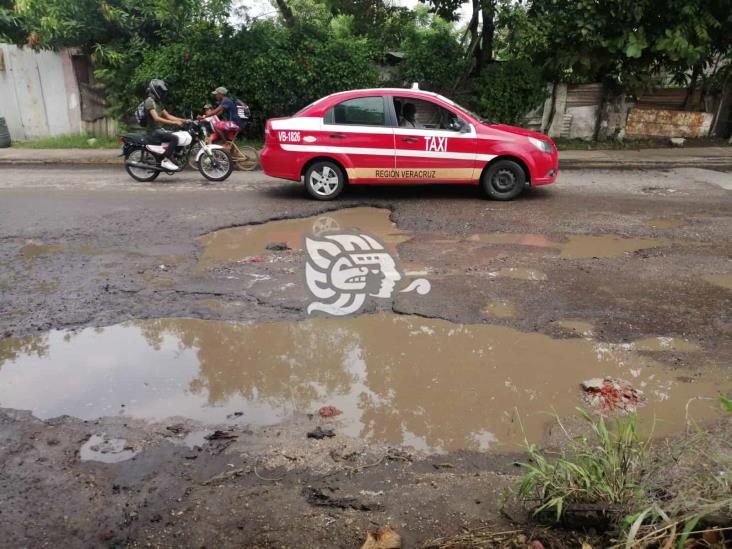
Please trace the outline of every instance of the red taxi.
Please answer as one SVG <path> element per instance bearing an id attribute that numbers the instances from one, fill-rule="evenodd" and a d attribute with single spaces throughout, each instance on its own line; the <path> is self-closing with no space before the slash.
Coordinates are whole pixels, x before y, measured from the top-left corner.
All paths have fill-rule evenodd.
<path id="1" fill-rule="evenodd" d="M 527 185 L 537 186 L 554 183 L 558 172 L 558 157 L 555 143 L 545 135 L 520 128 L 487 122 L 441 95 L 416 89 L 396 89 L 380 88 L 335 93 L 314 102 L 291 117 L 269 119 L 266 124 L 264 149 L 261 154 L 261 163 L 266 175 L 303 182 L 309 194 L 318 200 L 329 200 L 339 196 L 346 184 L 419 183 L 427 182 L 481 185 L 490 198 L 509 201 L 519 195 Z"/>

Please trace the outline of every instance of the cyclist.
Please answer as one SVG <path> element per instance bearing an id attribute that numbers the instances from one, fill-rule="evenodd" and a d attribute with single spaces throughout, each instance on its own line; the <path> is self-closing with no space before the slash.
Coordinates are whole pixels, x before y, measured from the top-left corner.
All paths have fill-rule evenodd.
<path id="1" fill-rule="evenodd" d="M 244 126 L 244 121 L 239 117 L 237 105 L 236 101 L 228 96 L 229 93 L 227 88 L 220 86 L 215 89 L 212 94 L 220 104 L 216 107 L 206 111 L 206 117 L 212 117 L 212 126 L 216 133 L 220 137 L 225 141 L 233 141 Z M 231 148 L 228 144 L 224 144 L 225 149 Z"/>
<path id="2" fill-rule="evenodd" d="M 180 126 L 187 122 L 187 120 L 176 117 L 170 114 L 165 108 L 164 103 L 167 98 L 168 92 L 168 88 L 165 82 L 159 79 L 154 79 L 150 81 L 147 91 L 147 97 L 144 102 L 144 108 L 147 113 L 146 129 L 148 136 L 157 141 L 168 144 L 161 167 L 169 171 L 177 171 L 179 168 L 172 160 L 173 153 L 178 145 L 178 137 L 173 133 L 164 129 L 162 125 L 169 125 Z"/>

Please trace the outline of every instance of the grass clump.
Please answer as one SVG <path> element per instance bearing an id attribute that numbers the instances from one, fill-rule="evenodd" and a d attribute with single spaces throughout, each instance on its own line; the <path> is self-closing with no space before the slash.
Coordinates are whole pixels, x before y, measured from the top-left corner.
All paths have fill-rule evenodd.
<path id="1" fill-rule="evenodd" d="M 611 508 L 630 509 L 643 500 L 644 494 L 642 479 L 650 464 L 650 437 L 644 440 L 638 435 L 636 415 L 632 415 L 615 421 L 614 429 L 609 429 L 603 417 L 593 418 L 583 410 L 579 410 L 591 429 L 590 436 L 583 435 L 574 438 L 566 449 L 554 459 L 534 445 L 526 443 L 532 462 L 520 464 L 527 470 L 519 485 L 519 495 L 524 501 L 536 503 L 535 514 L 550 511 L 559 522 L 568 506 L 579 504 L 601 504 Z"/>
<path id="2" fill-rule="evenodd" d="M 97 148 L 118 148 L 120 145 L 117 137 L 101 136 L 94 136 L 83 132 L 78 134 L 67 134 L 24 141 L 13 141 L 12 147 L 20 148 L 41 149 L 57 149 L 80 148 L 88 149 Z"/>
<path id="3" fill-rule="evenodd" d="M 570 439 L 569 445 L 558 453 L 543 451 L 527 443 L 530 462 L 521 464 L 526 472 L 521 479 L 518 488 L 519 499 L 533 508 L 534 514 L 568 526 L 578 527 L 569 520 L 574 513 L 587 519 L 586 506 L 601 510 L 606 523 L 601 526 L 612 536 L 615 547 L 635 548 L 648 547 L 727 547 L 732 540 L 732 417 L 727 417 L 713 427 L 702 429 L 696 426 L 694 431 L 664 444 L 651 445 L 651 436 L 641 437 L 638 432 L 636 415 L 632 414 L 615 420 L 609 425 L 603 417 L 594 417 L 581 410 L 581 414 L 589 426 L 589 434 Z M 732 403 L 721 395 L 719 401 L 723 409 L 732 412 Z M 583 525 L 595 528 L 599 523 Z"/>

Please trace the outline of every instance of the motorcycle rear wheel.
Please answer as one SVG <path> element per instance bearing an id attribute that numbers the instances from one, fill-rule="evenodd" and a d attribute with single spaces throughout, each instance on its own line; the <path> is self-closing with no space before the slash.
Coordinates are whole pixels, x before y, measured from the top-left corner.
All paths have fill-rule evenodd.
<path id="1" fill-rule="evenodd" d="M 160 172 L 155 170 L 147 170 L 130 166 L 125 163 L 125 168 L 128 174 L 134 179 L 140 182 L 149 182 L 154 180 L 159 176 Z M 135 162 L 156 165 L 155 159 L 152 154 L 142 149 L 134 149 L 125 159 L 125 161 L 129 160 Z"/>

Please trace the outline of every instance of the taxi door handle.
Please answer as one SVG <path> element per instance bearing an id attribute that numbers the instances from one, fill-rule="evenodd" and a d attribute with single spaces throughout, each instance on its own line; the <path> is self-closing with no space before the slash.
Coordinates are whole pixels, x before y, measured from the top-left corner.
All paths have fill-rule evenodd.
<path id="1" fill-rule="evenodd" d="M 419 138 L 415 137 L 403 137 L 401 140 L 405 142 L 418 142 L 419 140 Z"/>
<path id="2" fill-rule="evenodd" d="M 330 134 L 330 138 L 337 139 L 342 139 L 346 138 L 346 135 L 342 133 L 332 133 L 334 134 Z"/>

